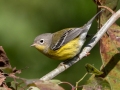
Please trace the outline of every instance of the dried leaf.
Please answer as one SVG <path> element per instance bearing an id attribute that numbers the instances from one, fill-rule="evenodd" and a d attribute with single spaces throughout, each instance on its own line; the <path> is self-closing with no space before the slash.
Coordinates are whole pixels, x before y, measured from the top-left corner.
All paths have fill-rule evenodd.
<path id="1" fill-rule="evenodd" d="M 5 75 L 0 72 L 0 86 L 3 85 L 4 82 L 6 78 L 7 77 L 3 76 Z"/>
<path id="2" fill-rule="evenodd" d="M 2 47 L 1 45 L 0 48 L 0 69 L 7 68 L 11 68 L 11 66 L 8 58 L 3 48 Z"/>
<path id="3" fill-rule="evenodd" d="M 120 44 L 120 28 L 117 24 L 113 24 L 108 30 L 106 34 L 103 34 L 105 35 L 101 38 L 100 43 L 100 51 L 103 64 L 101 68 L 101 69 L 104 73 L 105 74 L 101 75 L 101 77 L 107 80 L 110 84 L 112 88 L 112 89 L 117 90 L 119 90 L 120 82 L 119 84 L 120 78 L 120 50 L 119 52 Z M 104 0 L 102 0 L 102 3 L 107 4 L 105 5 L 110 7 L 108 8 L 111 8 L 113 10 L 116 8 L 118 0 L 107 0 L 104 2 L 103 2 Z M 100 18 L 101 21 L 101 25 L 103 25 L 105 21 L 103 20 L 107 20 L 108 17 L 107 14 L 105 14 Z"/>
<path id="4" fill-rule="evenodd" d="M 53 80 L 47 81 L 35 80 L 36 81 L 32 81 L 34 82 L 28 85 L 30 86 L 34 86 L 37 87 L 41 90 L 64 90 L 62 87 L 57 84 L 58 82 L 59 84 L 59 80 Z M 28 81 L 32 82 L 29 80 L 28 80 Z"/>
<path id="5" fill-rule="evenodd" d="M 82 90 L 112 90 L 110 85 L 108 81 L 98 77 L 97 78 L 93 78 L 93 77 L 89 79 L 86 85 L 84 85 Z"/>
<path id="6" fill-rule="evenodd" d="M 2 90 L 6 89 L 4 90 L 11 90 L 13 89 L 9 88 L 8 87 L 5 83 L 3 86 L 4 89 Z"/>
<path id="7" fill-rule="evenodd" d="M 90 77 L 91 85 L 93 82 L 93 87 L 97 86 L 99 88 L 95 89 L 97 88 L 93 88 L 96 90 L 100 89 L 98 90 L 119 90 L 120 82 L 119 83 L 120 79 L 120 27 L 116 24 L 115 24 L 111 26 L 101 39 L 100 42 L 100 52 L 102 60 L 102 62 L 101 71 L 105 72 L 103 74 L 98 76 L 94 75 L 92 75 L 91 79 Z M 97 2 L 96 4 L 97 4 L 108 7 L 109 8 L 114 11 L 116 8 L 119 0 L 93 0 Z M 100 22 L 99 22 L 100 24 L 99 25 L 103 26 L 104 24 L 108 19 L 111 15 L 111 14 L 107 9 L 100 17 Z M 89 83 L 88 85 L 83 88 L 87 88 L 83 90 L 93 90 L 91 86 L 89 86 Z M 106 88 L 108 85 L 108 88 L 104 89 L 103 87 L 104 81 L 107 82 Z M 99 78 L 101 78 L 101 80 L 99 81 Z M 100 83 L 97 82 L 102 82 Z"/>

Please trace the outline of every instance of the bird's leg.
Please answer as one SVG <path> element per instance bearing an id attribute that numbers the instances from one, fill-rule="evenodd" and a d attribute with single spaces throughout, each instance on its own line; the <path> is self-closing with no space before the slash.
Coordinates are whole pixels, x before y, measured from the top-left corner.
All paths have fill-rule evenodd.
<path id="1" fill-rule="evenodd" d="M 88 51 L 85 56 L 86 56 L 86 57 L 90 55 L 90 53 Z"/>

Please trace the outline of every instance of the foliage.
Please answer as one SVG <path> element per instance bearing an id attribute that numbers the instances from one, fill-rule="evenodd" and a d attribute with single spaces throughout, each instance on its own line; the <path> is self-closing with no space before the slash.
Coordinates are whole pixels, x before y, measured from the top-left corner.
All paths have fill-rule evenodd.
<path id="1" fill-rule="evenodd" d="M 34 37 L 41 33 L 48 32 L 54 32 L 54 31 L 69 27 L 78 27 L 83 25 L 92 15 L 88 15 L 96 8 L 94 3 L 92 1 L 88 0 L 75 0 L 73 3 L 73 0 L 66 1 L 58 0 L 45 1 L 39 0 L 33 0 L 29 1 L 23 0 L 13 1 L 9 1 L 1 0 L 0 3 L 0 37 L 1 41 L 0 43 L 5 49 L 7 53 L 10 58 L 10 61 L 7 57 L 2 47 L 0 47 L 0 83 L 0 89 L 5 90 L 17 90 L 21 89 L 26 90 L 39 90 L 40 87 L 41 89 L 40 90 L 44 90 L 44 87 L 46 87 L 45 89 L 49 90 L 49 88 L 54 89 L 55 86 L 58 90 L 64 90 L 59 84 L 65 83 L 71 86 L 73 90 L 81 88 L 83 86 L 83 90 L 94 90 L 92 89 L 99 90 L 110 90 L 112 89 L 119 90 L 119 75 L 119 63 L 120 65 L 119 58 L 120 45 L 119 40 L 119 33 L 120 27 L 116 24 L 112 25 L 111 27 L 105 35 L 101 38 L 100 43 L 100 52 L 102 60 L 102 65 L 100 69 L 100 70 L 97 69 L 93 66 L 88 64 L 86 65 L 88 73 L 92 74 L 92 75 L 85 85 L 78 86 L 77 87 L 69 83 L 68 82 L 74 82 L 85 73 L 85 68 L 80 68 L 85 66 L 85 62 L 94 64 L 98 69 L 100 65 L 100 60 L 99 55 L 96 49 L 96 48 L 91 52 L 92 56 L 91 54 L 87 59 L 82 61 L 72 68 L 62 74 L 61 77 L 59 76 L 61 81 L 57 80 L 49 81 L 42 82 L 44 81 L 37 81 L 21 78 L 21 76 L 28 78 L 34 78 L 39 77 L 51 70 L 57 65 L 58 65 L 59 61 L 54 61 L 50 60 L 33 49 L 29 47 L 32 44 Z M 113 10 L 115 10 L 118 2 L 118 0 L 94 0 L 97 4 L 98 5 L 102 5 L 108 7 Z M 103 25 L 111 15 L 112 14 L 108 11 L 107 11 L 101 15 L 100 20 L 100 25 Z M 7 78 L 14 79 L 11 81 L 6 81 Z M 22 68 L 21 70 L 17 70 L 14 66 L 18 68 Z M 79 72 L 83 72 L 81 76 L 77 73 Z M 69 81 L 67 82 L 62 82 L 62 80 L 67 81 Z M 24 67 L 30 67 L 25 70 L 26 68 Z M 95 27 L 93 29 L 95 33 Z M 73 79 L 73 75 L 75 76 Z M 90 8 L 89 6 L 90 3 Z M 50 68 L 45 68 L 48 67 Z M 22 74 L 21 72 L 22 69 Z M 19 74 L 21 75 L 16 75 Z"/>

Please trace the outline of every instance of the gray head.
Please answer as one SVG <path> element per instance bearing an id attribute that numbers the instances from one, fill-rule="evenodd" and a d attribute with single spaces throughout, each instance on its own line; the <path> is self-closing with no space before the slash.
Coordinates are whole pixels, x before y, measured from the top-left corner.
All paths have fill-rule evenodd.
<path id="1" fill-rule="evenodd" d="M 50 46 L 52 38 L 52 34 L 50 33 L 44 33 L 46 34 L 42 34 L 38 36 L 34 39 L 34 43 L 30 46 L 35 46 L 35 49 L 36 47 L 39 51 L 43 52 L 47 51 L 45 50 L 48 49 L 49 45 Z"/>

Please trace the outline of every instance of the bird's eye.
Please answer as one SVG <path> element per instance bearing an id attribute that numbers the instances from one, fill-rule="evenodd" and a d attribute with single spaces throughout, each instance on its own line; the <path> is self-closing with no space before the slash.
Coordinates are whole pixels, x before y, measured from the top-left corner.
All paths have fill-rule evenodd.
<path id="1" fill-rule="evenodd" d="M 40 42 L 42 45 L 44 43 L 44 39 L 41 39 Z"/>

